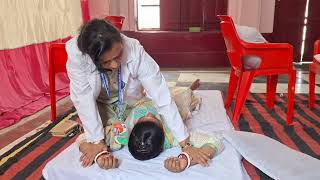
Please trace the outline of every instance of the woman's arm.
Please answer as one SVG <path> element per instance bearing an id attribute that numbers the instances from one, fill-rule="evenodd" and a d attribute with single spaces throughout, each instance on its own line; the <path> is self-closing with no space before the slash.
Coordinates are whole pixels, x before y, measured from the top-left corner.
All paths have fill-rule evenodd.
<path id="1" fill-rule="evenodd" d="M 84 69 L 82 62 L 85 56 L 80 54 L 76 54 L 77 48 L 75 49 L 76 45 L 73 43 L 77 42 L 71 40 L 67 43 L 66 49 L 68 54 L 67 69 L 68 76 L 70 80 L 70 96 L 73 103 L 76 109 L 81 121 L 84 128 L 86 140 L 88 142 L 97 142 L 104 139 L 104 135 L 102 122 L 98 110 L 95 97 L 93 93 L 93 89 L 91 88 Z"/>

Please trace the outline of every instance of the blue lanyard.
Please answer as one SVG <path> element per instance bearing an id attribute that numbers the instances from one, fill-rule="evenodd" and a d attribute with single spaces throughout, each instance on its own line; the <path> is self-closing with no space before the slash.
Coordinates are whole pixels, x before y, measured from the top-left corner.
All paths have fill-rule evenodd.
<path id="1" fill-rule="evenodd" d="M 118 83 L 118 118 L 121 119 L 122 117 L 122 103 L 123 99 L 122 94 L 122 82 L 121 69 L 121 65 L 118 69 L 117 77 Z M 108 78 L 106 73 L 100 73 L 101 78 L 103 83 L 103 85 L 106 90 L 107 97 L 110 97 L 110 93 L 108 85 Z"/>

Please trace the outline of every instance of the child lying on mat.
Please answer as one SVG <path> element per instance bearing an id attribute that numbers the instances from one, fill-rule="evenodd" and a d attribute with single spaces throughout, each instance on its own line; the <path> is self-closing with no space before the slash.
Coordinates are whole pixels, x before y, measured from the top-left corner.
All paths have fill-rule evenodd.
<path id="1" fill-rule="evenodd" d="M 158 114 L 151 110 L 147 115 L 143 115 L 143 117 L 134 120 L 135 124 L 131 132 L 128 145 L 129 150 L 133 157 L 139 160 L 148 160 L 156 157 L 164 150 L 176 146 L 178 146 L 178 142 L 174 139 L 172 134 L 165 124 L 160 118 Z M 187 146 L 194 146 L 201 149 L 204 156 L 208 156 L 210 160 L 211 159 L 218 154 L 223 150 L 223 145 L 218 138 L 201 133 L 197 132 L 190 132 L 190 144 Z M 182 172 L 191 165 L 198 164 L 189 157 L 187 148 L 183 148 L 182 151 L 178 157 L 170 157 L 165 160 L 164 164 L 165 168 L 172 172 Z M 139 105 L 139 108 L 153 108 L 152 102 L 148 101 L 143 104 Z M 206 166 L 208 166 L 208 162 L 206 162 Z M 134 108 L 133 113 L 136 113 Z"/>
<path id="2" fill-rule="evenodd" d="M 139 160 L 148 160 L 156 157 L 164 150 L 178 145 L 178 142 L 174 138 L 170 130 L 162 120 L 155 107 L 155 105 L 149 98 L 145 98 L 136 103 L 134 107 L 126 121 L 126 126 L 130 132 L 130 136 L 128 144 L 129 150 L 133 157 Z M 191 117 L 191 112 L 196 109 L 196 107 L 200 105 L 200 100 L 194 96 L 192 92 L 199 87 L 199 81 L 197 79 L 189 89 L 175 88 L 171 90 L 172 96 L 176 103 L 182 118 L 185 120 Z M 211 159 L 223 150 L 223 144 L 216 137 L 196 132 L 190 132 L 190 144 L 187 146 L 194 146 L 201 149 L 202 155 L 207 156 Z M 191 160 L 188 154 L 188 149 L 184 148 L 182 153 L 177 157 L 170 157 L 164 161 L 165 168 L 172 172 L 180 172 L 193 165 L 198 163 L 192 160 Z M 100 167 L 105 167 L 106 159 L 110 154 L 106 151 L 96 156 L 96 160 Z M 205 165 L 208 165 L 207 161 Z"/>
<path id="3" fill-rule="evenodd" d="M 162 150 L 178 145 L 168 127 L 162 121 L 155 107 L 155 105 L 149 98 L 144 98 L 135 104 L 128 118 L 126 119 L 125 126 L 118 124 L 114 124 L 113 126 L 117 125 L 117 131 L 122 131 L 127 128 L 129 132 L 132 130 L 133 134 L 130 135 L 129 142 L 129 149 L 131 153 L 136 159 L 143 160 L 151 159 L 159 155 Z M 193 95 L 193 91 L 199 87 L 199 79 L 192 84 L 191 88 L 175 88 L 171 89 L 171 94 L 177 105 L 180 114 L 183 120 L 189 119 L 192 115 L 191 112 L 195 110 L 197 106 L 200 106 L 200 100 Z M 203 155 L 212 158 L 223 149 L 223 145 L 215 137 L 211 137 L 197 132 L 191 132 L 190 140 L 191 144 L 202 149 Z M 179 157 L 173 158 L 175 157 L 168 158 L 165 162 L 165 167 L 172 172 L 181 172 L 187 167 L 196 163 L 189 159 L 187 151 L 182 153 Z M 126 135 L 127 131 L 125 131 L 115 136 L 113 131 L 114 127 L 107 126 L 105 129 L 106 136 L 105 141 L 111 151 L 119 150 L 121 148 L 121 144 L 126 144 Z M 106 148 L 105 150 L 97 154 L 94 161 L 103 169 L 116 168 L 118 160 L 109 153 Z M 81 146 L 85 146 L 85 140 L 83 135 L 80 135 L 77 141 Z M 148 135 L 147 141 L 138 141 L 143 137 L 147 137 L 144 135 Z M 84 162 L 86 159 L 81 158 Z"/>

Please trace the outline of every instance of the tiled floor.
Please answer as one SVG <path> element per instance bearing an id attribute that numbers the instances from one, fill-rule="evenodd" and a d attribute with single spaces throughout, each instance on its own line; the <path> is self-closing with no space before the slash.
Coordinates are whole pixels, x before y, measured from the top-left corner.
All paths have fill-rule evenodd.
<path id="1" fill-rule="evenodd" d="M 168 87 L 179 86 L 188 87 L 194 80 L 199 79 L 201 80 L 201 85 L 199 89 L 204 90 L 221 90 L 222 92 L 226 92 L 228 86 L 229 76 L 229 69 L 224 68 L 220 69 L 194 70 L 190 70 L 164 69 L 162 71 L 164 76 L 168 83 Z M 34 115 L 30 117 L 26 118 L 19 123 L 11 127 L 1 130 L 0 131 L 0 155 L 15 144 L 16 144 L 28 136 L 32 134 L 43 127 L 50 119 L 50 111 L 49 106 Z M 298 68 L 297 76 L 296 93 L 308 93 L 308 71 L 302 69 L 306 68 Z M 250 90 L 253 93 L 266 93 L 266 77 L 257 77 L 254 81 Z M 278 82 L 277 93 L 287 93 L 287 76 L 280 76 Z M 66 98 L 58 103 L 58 114 L 63 112 L 71 108 L 72 104 L 69 98 Z M 316 84 L 317 82 L 316 93 L 320 93 L 320 78 L 317 78 Z"/>

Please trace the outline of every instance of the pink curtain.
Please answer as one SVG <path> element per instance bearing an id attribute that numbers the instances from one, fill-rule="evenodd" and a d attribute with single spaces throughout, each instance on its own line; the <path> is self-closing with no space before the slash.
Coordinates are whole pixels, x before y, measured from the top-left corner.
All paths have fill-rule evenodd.
<path id="1" fill-rule="evenodd" d="M 50 104 L 48 73 L 48 47 L 51 42 L 46 42 L 8 50 L 0 50 L 0 83 L 1 81 L 0 90 L 0 129 L 7 127 L 17 122 L 23 118 L 36 112 Z M 57 100 L 69 95 L 68 80 L 66 74 L 58 74 L 56 77 Z M 54 42 L 65 42 L 68 38 L 58 40 Z"/>

